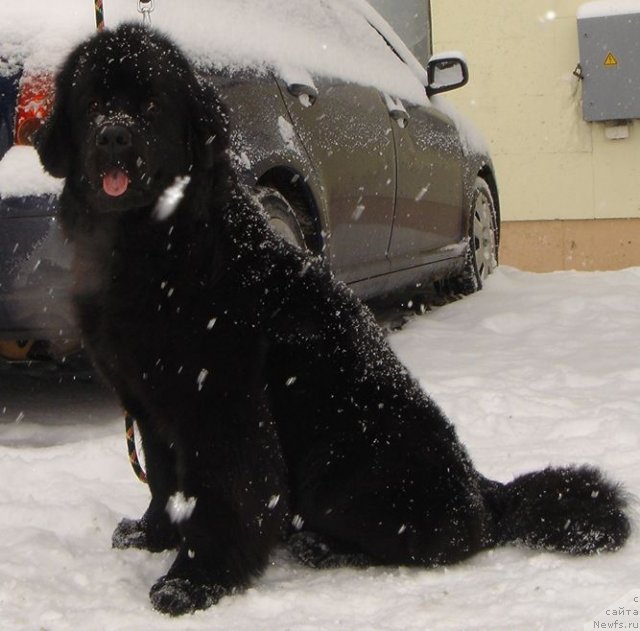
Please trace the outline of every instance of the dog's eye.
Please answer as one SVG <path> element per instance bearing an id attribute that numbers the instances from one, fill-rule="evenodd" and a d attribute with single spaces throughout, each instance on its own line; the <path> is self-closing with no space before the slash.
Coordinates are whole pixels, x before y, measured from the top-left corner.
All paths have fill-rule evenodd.
<path id="1" fill-rule="evenodd" d="M 160 111 L 160 107 L 158 103 L 155 99 L 150 99 L 144 102 L 142 107 L 142 111 L 144 115 L 152 116 L 157 115 Z"/>

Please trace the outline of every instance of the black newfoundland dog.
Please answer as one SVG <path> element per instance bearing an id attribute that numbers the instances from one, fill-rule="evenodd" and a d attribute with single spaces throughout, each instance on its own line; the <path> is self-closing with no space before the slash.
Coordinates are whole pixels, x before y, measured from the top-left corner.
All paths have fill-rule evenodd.
<path id="1" fill-rule="evenodd" d="M 214 93 L 196 77 L 187 59 L 168 39 L 146 28 L 129 25 L 97 35 L 71 53 L 57 78 L 55 107 L 37 142 L 42 163 L 51 175 L 67 178 L 61 200 L 61 221 L 75 249 L 75 303 L 84 338 L 98 367 L 140 424 L 151 495 L 149 508 L 140 520 L 122 520 L 114 534 L 114 546 L 179 550 L 172 568 L 150 590 L 151 601 L 157 610 L 175 615 L 208 607 L 225 595 L 245 587 L 263 570 L 274 547 L 284 539 L 298 558 L 315 567 L 380 564 L 434 566 L 458 562 L 481 550 L 511 542 L 579 554 L 619 549 L 630 533 L 623 492 L 592 467 L 570 467 L 534 472 L 504 485 L 484 478 L 475 468 L 449 421 L 393 354 L 368 310 L 322 264 L 274 234 L 260 205 L 236 182 L 228 155 L 224 113 Z"/>

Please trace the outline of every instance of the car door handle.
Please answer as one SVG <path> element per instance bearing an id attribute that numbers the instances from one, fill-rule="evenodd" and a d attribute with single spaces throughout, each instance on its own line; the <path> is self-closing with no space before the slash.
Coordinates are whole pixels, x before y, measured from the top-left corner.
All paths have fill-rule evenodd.
<path id="1" fill-rule="evenodd" d="M 410 124 L 410 115 L 406 110 L 400 98 L 393 98 L 385 94 L 384 99 L 390 116 L 398 125 L 400 127 L 404 129 Z"/>
<path id="2" fill-rule="evenodd" d="M 295 97 L 298 98 L 302 105 L 306 107 L 312 106 L 318 98 L 318 91 L 314 86 L 301 83 L 291 83 L 286 85 L 290 94 Z"/>
<path id="3" fill-rule="evenodd" d="M 407 111 L 403 109 L 395 109 L 390 111 L 390 115 L 393 120 L 395 120 L 399 127 L 405 128 L 409 125 L 410 121 L 410 117 Z"/>

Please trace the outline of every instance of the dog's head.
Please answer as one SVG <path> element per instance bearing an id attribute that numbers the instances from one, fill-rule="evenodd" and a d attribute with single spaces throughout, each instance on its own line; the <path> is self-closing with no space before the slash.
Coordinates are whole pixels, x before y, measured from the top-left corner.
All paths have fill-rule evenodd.
<path id="1" fill-rule="evenodd" d="M 115 30 L 98 34 L 74 50 L 68 57 L 56 79 L 55 104 L 52 112 L 35 141 L 44 168 L 54 176 L 67 178 L 66 186 L 97 212 L 123 211 L 150 205 L 179 177 L 212 168 L 215 157 L 226 149 L 225 115 L 214 94 L 198 81 L 186 57 L 172 42 L 160 34 L 142 26 L 124 25 Z"/>

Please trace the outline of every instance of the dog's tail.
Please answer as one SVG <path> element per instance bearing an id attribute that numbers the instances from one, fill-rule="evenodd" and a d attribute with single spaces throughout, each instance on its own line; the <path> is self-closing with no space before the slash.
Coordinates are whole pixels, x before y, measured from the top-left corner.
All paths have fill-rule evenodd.
<path id="1" fill-rule="evenodd" d="M 603 551 L 613 551 L 619 549 L 630 535 L 631 525 L 625 510 L 628 504 L 626 495 L 620 486 L 608 481 L 598 469 L 588 466 L 575 467 L 551 468 L 517 477 L 511 483 L 503 484 L 484 479 L 481 485 L 486 504 L 493 516 L 493 525 L 490 545 L 500 545 L 508 543 L 521 543 L 533 548 L 561 551 L 573 554 L 593 554 Z"/>

